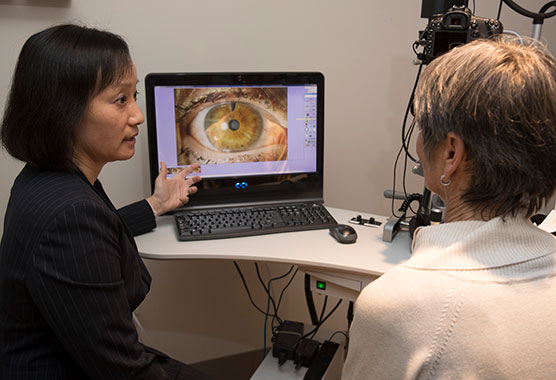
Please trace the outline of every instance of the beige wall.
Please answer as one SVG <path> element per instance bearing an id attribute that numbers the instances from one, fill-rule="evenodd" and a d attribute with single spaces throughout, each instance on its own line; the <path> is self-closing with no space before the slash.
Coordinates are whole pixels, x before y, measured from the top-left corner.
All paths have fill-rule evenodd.
<path id="1" fill-rule="evenodd" d="M 233 1 L 141 0 L 0 0 L 0 107 L 4 105 L 19 49 L 29 35 L 53 24 L 71 21 L 106 29 L 125 36 L 130 45 L 140 78 L 153 71 L 322 71 L 326 77 L 325 202 L 331 206 L 380 214 L 390 214 L 390 203 L 382 197 L 383 190 L 392 187 L 392 167 L 400 144 L 401 122 L 417 69 L 412 63 L 414 56 L 411 45 L 426 22 L 419 18 L 421 0 L 406 1 L 240 0 Z M 147 262 L 154 277 L 153 289 L 139 316 L 147 330 L 147 339 L 186 361 L 197 361 L 256 348 L 262 345 L 262 319 L 251 307 L 231 263 L 196 262 Z M 135 157 L 128 162 L 109 164 L 100 177 L 115 204 L 121 205 L 149 195 L 146 130 L 143 126 Z M 0 156 L 0 214 L 4 214 L 12 182 L 22 165 L 14 161 L 3 152 Z M 301 280 L 293 283 L 284 309 L 295 319 L 308 319 L 302 303 Z M 531 21 L 504 7 L 502 17 L 505 28 L 529 36 L 531 32 Z M 556 52 L 556 19 L 546 21 L 543 32 L 552 53 Z M 478 16 L 495 17 L 498 1 L 476 0 Z M 263 306 L 265 301 L 252 272 L 252 264 L 246 265 L 251 286 Z M 408 174 L 408 191 L 422 191 L 422 179 Z M 518 0 L 521 6 L 537 11 L 546 0 Z M 332 324 L 333 328 L 345 328 L 344 307 Z M 274 273 L 281 273 L 285 267 L 274 265 L 268 269 Z M 139 105 L 144 112 L 144 95 L 139 95 Z M 197 342 L 203 342 L 208 350 L 199 351 Z"/>

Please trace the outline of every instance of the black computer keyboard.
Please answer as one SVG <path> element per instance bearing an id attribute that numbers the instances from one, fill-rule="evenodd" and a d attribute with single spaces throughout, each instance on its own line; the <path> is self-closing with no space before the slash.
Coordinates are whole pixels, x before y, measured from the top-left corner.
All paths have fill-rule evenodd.
<path id="1" fill-rule="evenodd" d="M 174 214 L 178 232 L 178 239 L 183 241 L 225 238 L 246 236 L 294 231 L 329 228 L 338 224 L 321 203 L 296 203 L 296 204 L 248 207 L 226 208 L 215 210 L 198 210 L 184 211 Z"/>

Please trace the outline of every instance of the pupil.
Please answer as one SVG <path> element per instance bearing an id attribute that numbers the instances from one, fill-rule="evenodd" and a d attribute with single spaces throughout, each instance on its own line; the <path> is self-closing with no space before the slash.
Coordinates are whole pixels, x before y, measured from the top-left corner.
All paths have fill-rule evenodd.
<path id="1" fill-rule="evenodd" d="M 211 145 L 221 152 L 240 152 L 245 151 L 251 147 L 260 137 L 264 129 L 264 119 L 257 109 L 253 105 L 242 102 L 228 102 L 213 106 L 207 113 L 204 121 L 205 133 Z"/>
<path id="2" fill-rule="evenodd" d="M 239 121 L 235 119 L 233 119 L 229 121 L 228 126 L 231 130 L 236 131 L 238 128 L 239 130 L 240 125 Z"/>

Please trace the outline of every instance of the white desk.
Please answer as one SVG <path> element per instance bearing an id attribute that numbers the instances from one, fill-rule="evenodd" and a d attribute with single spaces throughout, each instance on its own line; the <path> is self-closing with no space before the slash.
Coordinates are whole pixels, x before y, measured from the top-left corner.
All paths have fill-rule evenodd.
<path id="1" fill-rule="evenodd" d="M 380 227 L 368 227 L 351 224 L 359 234 L 355 244 L 340 244 L 329 235 L 328 230 L 316 230 L 284 233 L 225 239 L 184 242 L 177 240 L 176 227 L 173 217 L 167 216 L 158 218 L 158 226 L 155 231 L 135 238 L 142 258 L 165 260 L 177 259 L 244 260 L 294 264 L 311 276 L 311 289 L 319 293 L 323 293 L 353 301 L 365 285 L 396 265 L 406 261 L 410 255 L 410 245 L 408 232 L 399 232 L 392 243 L 382 242 L 383 227 L 386 221 L 385 217 L 375 216 L 375 219 L 383 223 Z M 306 370 L 294 371 L 292 362 L 279 368 L 276 359 L 269 354 L 254 375 L 253 379 L 283 379 L 302 378 Z M 356 216 L 358 212 L 326 207 L 338 223 L 347 224 L 350 219 Z M 336 379 L 340 377 L 342 360 L 333 366 L 325 378 Z M 326 281 L 327 291 L 322 291 L 314 286 L 317 280 Z"/>
<path id="2" fill-rule="evenodd" d="M 392 243 L 382 242 L 382 230 L 387 218 L 378 216 L 374 218 L 384 223 L 378 228 L 349 224 L 356 229 L 358 235 L 357 242 L 353 244 L 340 244 L 329 235 L 328 230 L 316 230 L 284 233 L 225 239 L 184 242 L 177 240 L 176 228 L 173 216 L 158 217 L 158 227 L 152 232 L 136 237 L 136 241 L 141 257 L 151 259 L 208 259 L 257 261 L 294 264 L 304 268 L 311 268 L 336 273 L 350 273 L 373 277 L 379 276 L 394 266 L 407 260 L 410 255 L 409 248 L 410 244 L 408 234 L 400 231 Z M 348 220 L 357 215 L 357 212 L 327 207 L 338 223 L 348 224 Z"/>

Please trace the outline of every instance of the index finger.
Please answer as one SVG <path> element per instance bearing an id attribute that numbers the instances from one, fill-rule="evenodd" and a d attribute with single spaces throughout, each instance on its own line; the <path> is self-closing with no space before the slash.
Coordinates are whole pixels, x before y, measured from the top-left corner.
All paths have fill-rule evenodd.
<path id="1" fill-rule="evenodd" d="M 168 174 L 168 170 L 166 165 L 164 161 L 160 161 L 160 168 L 159 175 L 163 175 L 161 176 L 165 179 L 166 178 Z"/>
<path id="2" fill-rule="evenodd" d="M 182 169 L 179 174 L 180 174 L 182 178 L 184 178 L 188 175 L 192 173 L 200 168 L 200 164 L 198 163 L 196 163 Z"/>

